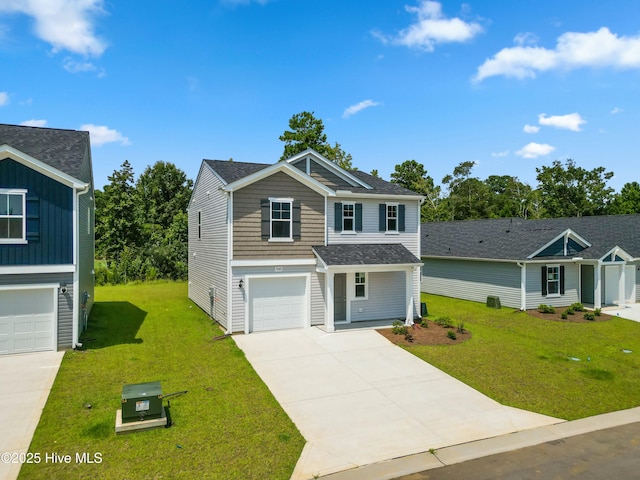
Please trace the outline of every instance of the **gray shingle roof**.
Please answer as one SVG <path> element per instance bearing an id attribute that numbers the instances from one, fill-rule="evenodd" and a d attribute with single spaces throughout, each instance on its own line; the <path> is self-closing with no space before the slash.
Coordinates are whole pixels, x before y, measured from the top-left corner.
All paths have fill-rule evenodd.
<path id="1" fill-rule="evenodd" d="M 209 160 L 205 159 L 204 162 L 210 166 L 218 175 L 228 183 L 234 182 L 272 165 L 273 164 L 242 162 L 223 160 Z M 358 171 L 349 171 L 352 175 L 370 185 L 373 189 L 369 189 L 362 187 L 340 187 L 340 190 L 347 190 L 356 193 L 376 194 L 385 195 L 420 195 L 416 193 L 395 184 L 373 176 L 364 172 Z"/>
<path id="2" fill-rule="evenodd" d="M 0 145 L 6 144 L 75 178 L 82 179 L 82 169 L 86 151 L 89 147 L 89 132 L 72 130 L 46 128 L 0 124 Z"/>
<path id="3" fill-rule="evenodd" d="M 418 264 L 422 262 L 415 256 L 404 246 L 400 244 L 334 244 L 327 246 L 314 246 L 313 249 L 317 256 L 328 266 L 369 265 Z"/>
<path id="4" fill-rule="evenodd" d="M 422 224 L 421 252 L 422 256 L 474 258 L 508 260 L 523 260 L 569 228 L 592 245 L 580 252 L 578 256 L 587 259 L 599 259 L 617 245 L 634 257 L 640 257 L 640 215 L 613 215 L 611 216 L 598 216 L 533 220 L 526 220 L 519 218 L 509 218 L 445 222 L 431 222 Z"/>
<path id="5" fill-rule="evenodd" d="M 270 164 L 255 163 L 245 162 L 241 162 L 225 160 L 205 160 L 203 161 L 210 166 L 222 179 L 228 183 L 231 183 L 241 179 L 272 165 Z"/>

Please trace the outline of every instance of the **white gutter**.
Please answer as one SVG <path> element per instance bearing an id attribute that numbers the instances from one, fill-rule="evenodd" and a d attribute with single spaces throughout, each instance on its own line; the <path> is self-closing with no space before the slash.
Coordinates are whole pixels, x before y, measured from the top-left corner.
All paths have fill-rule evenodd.
<path id="1" fill-rule="evenodd" d="M 79 210 L 80 200 L 80 196 L 87 194 L 90 190 L 90 184 L 86 184 L 83 188 L 78 189 L 74 198 L 73 234 L 73 263 L 74 267 L 73 274 L 73 293 L 74 297 L 72 316 L 72 349 L 80 345 L 79 340 L 79 331 L 78 324 L 80 316 L 80 309 L 81 293 L 79 290 L 79 240 L 80 235 L 79 226 L 79 220 L 81 212 Z"/>

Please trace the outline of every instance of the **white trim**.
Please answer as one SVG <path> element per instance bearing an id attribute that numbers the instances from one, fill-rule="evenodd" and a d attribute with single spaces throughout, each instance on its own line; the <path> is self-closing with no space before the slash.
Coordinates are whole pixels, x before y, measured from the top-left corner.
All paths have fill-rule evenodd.
<path id="1" fill-rule="evenodd" d="M 298 259 L 285 258 L 281 259 L 263 259 L 241 260 L 230 260 L 230 267 L 249 267 L 280 266 L 312 266 L 317 264 L 316 259 Z"/>
<path id="2" fill-rule="evenodd" d="M 225 333 L 229 334 L 233 333 L 233 304 L 232 281 L 232 270 L 231 266 L 233 261 L 233 192 L 227 192 L 227 230 L 227 261 L 228 265 L 226 269 L 227 281 L 226 301 L 227 303 L 227 329 Z"/>
<path id="3" fill-rule="evenodd" d="M 525 258 L 529 259 L 533 258 L 560 239 L 564 238 L 563 252 L 566 257 L 567 254 L 567 243 L 569 238 L 573 238 L 576 242 L 587 248 L 592 246 L 592 244 L 582 237 L 576 233 L 571 229 L 567 229 L 555 237 L 550 241 L 534 252 Z"/>
<path id="4" fill-rule="evenodd" d="M 284 161 L 287 163 L 292 164 L 306 157 L 313 157 L 317 162 L 322 164 L 325 168 L 343 179 L 355 187 L 359 186 L 368 189 L 372 189 L 372 187 L 365 182 L 359 179 L 337 165 L 336 163 L 329 160 L 311 148 L 308 148 Z"/>
<path id="5" fill-rule="evenodd" d="M 372 272 L 361 271 L 353 272 L 353 277 L 349 276 L 349 277 L 353 278 L 353 300 L 359 301 L 364 300 L 369 300 L 368 292 L 369 294 L 369 281 L 370 279 L 368 274 Z M 358 297 L 357 294 L 357 285 L 364 285 L 364 296 Z M 364 275 L 364 282 L 359 284 L 356 280 L 356 276 L 359 274 Z"/>
<path id="6" fill-rule="evenodd" d="M 270 203 L 269 216 L 269 226 L 270 230 L 269 235 L 269 242 L 293 242 L 293 221 L 294 199 L 287 197 L 269 197 L 268 199 Z M 273 208 L 274 203 L 285 204 L 289 204 L 289 217 L 288 221 L 289 227 L 289 236 L 273 236 L 273 225 L 274 221 L 284 223 L 288 219 L 274 219 L 273 216 L 274 209 Z"/>
<path id="7" fill-rule="evenodd" d="M 400 233 L 399 228 L 399 202 L 385 202 L 385 234 L 397 235 Z M 396 229 L 389 229 L 389 219 L 390 221 L 389 212 L 389 207 L 395 207 L 395 217 Z"/>
<path id="8" fill-rule="evenodd" d="M 355 229 L 356 219 L 356 201 L 345 201 L 343 202 L 336 202 L 342 204 L 342 222 L 340 234 L 353 235 L 357 233 Z M 345 206 L 352 206 L 352 216 L 348 218 L 352 219 L 352 229 L 346 230 L 344 225 L 345 219 Z"/>
<path id="9" fill-rule="evenodd" d="M 0 275 L 15 274 L 27 274 L 50 273 L 70 273 L 75 272 L 76 268 L 75 265 L 70 265 L 40 265 L 18 266 L 0 266 Z"/>
<path id="10" fill-rule="evenodd" d="M 634 261 L 633 257 L 620 247 L 616 246 L 611 249 L 604 255 L 597 260 L 601 261 L 605 265 L 612 265 L 630 262 Z M 615 258 L 616 255 L 623 259 L 622 262 L 614 259 L 610 261 L 605 261 L 605 258 L 609 256 Z"/>
<path id="11" fill-rule="evenodd" d="M 53 343 L 52 350 L 45 350 L 48 351 L 58 352 L 58 315 L 59 311 L 58 300 L 58 290 L 62 284 L 58 283 L 47 283 L 45 284 L 30 284 L 8 285 L 0 285 L 0 290 L 4 291 L 17 290 L 52 290 L 53 296 L 53 310 L 52 341 Z"/>
<path id="12" fill-rule="evenodd" d="M 8 158 L 13 160 L 65 185 L 75 189 L 82 189 L 87 188 L 89 184 L 73 177 L 29 155 L 6 144 L 0 145 L 0 161 Z"/>
<path id="13" fill-rule="evenodd" d="M 336 192 L 336 196 L 341 197 L 354 197 L 357 199 L 361 198 L 366 199 L 374 199 L 378 200 L 382 202 L 386 200 L 401 202 L 408 201 L 412 200 L 423 201 L 425 197 L 418 195 L 404 195 L 394 194 L 372 193 L 363 193 L 357 192 L 355 193 L 348 190 L 344 190 L 338 189 Z"/>
<path id="14" fill-rule="evenodd" d="M 9 245 L 16 244 L 27 244 L 26 232 L 27 214 L 26 196 L 28 192 L 26 189 L 8 188 L 0 188 L 0 194 L 17 196 L 21 196 L 22 200 L 22 215 L 11 215 L 9 212 L 7 215 L 3 215 L 2 218 L 10 219 L 21 218 L 22 222 L 22 231 L 21 238 L 0 238 L 0 244 L 5 244 Z"/>
<path id="15" fill-rule="evenodd" d="M 562 277 L 561 269 L 561 265 L 557 263 L 552 264 L 546 264 L 546 276 L 545 278 L 547 295 L 546 293 L 545 298 L 557 298 L 562 296 L 561 289 L 561 275 Z M 549 293 L 549 269 L 557 269 L 558 276 L 557 280 L 557 293 Z M 555 283 L 556 281 L 551 281 Z"/>
<path id="16" fill-rule="evenodd" d="M 250 330 L 250 310 L 249 306 L 251 290 L 250 291 L 251 279 L 257 279 L 272 278 L 274 279 L 287 277 L 288 278 L 301 277 L 305 279 L 305 307 L 303 328 L 309 328 L 311 324 L 311 273 L 278 273 L 274 274 L 247 274 L 243 276 L 245 293 L 244 297 L 245 333 L 250 333 L 254 330 Z"/>
<path id="17" fill-rule="evenodd" d="M 297 180 L 318 193 L 325 196 L 335 196 L 335 192 L 328 187 L 309 176 L 297 168 L 290 165 L 286 162 L 278 162 L 229 184 L 221 189 L 232 192 L 245 187 L 262 179 L 270 176 L 278 172 L 282 172 Z"/>
<path id="18" fill-rule="evenodd" d="M 325 266 L 318 265 L 315 272 L 322 273 L 344 273 L 367 272 L 376 272 L 401 271 L 411 268 L 422 266 L 424 263 L 411 263 L 409 264 L 387 264 L 365 265 L 347 265 Z"/>

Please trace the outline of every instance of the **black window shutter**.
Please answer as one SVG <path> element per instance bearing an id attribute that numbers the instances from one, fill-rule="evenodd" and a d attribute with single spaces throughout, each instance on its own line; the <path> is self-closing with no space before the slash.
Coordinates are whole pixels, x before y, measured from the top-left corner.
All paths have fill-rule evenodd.
<path id="1" fill-rule="evenodd" d="M 261 238 L 268 240 L 270 237 L 270 201 L 267 199 L 261 199 Z"/>
<path id="2" fill-rule="evenodd" d="M 546 266 L 542 266 L 542 284 L 541 288 L 542 292 L 542 295 L 545 296 L 547 295 L 547 268 Z"/>
<path id="3" fill-rule="evenodd" d="M 379 204 L 379 231 L 382 232 L 386 231 L 386 204 Z"/>
<path id="4" fill-rule="evenodd" d="M 336 232 L 341 232 L 342 230 L 342 221 L 343 207 L 342 203 L 339 202 L 334 204 L 335 211 L 334 220 L 334 228 Z"/>
<path id="5" fill-rule="evenodd" d="M 301 208 L 300 201 L 294 199 L 292 207 L 292 235 L 294 239 L 301 239 Z"/>
<path id="6" fill-rule="evenodd" d="M 405 205 L 401 203 L 398 207 L 398 231 L 403 232 L 405 231 Z"/>
<path id="7" fill-rule="evenodd" d="M 362 204 L 360 203 L 356 203 L 355 206 L 355 231 L 362 231 Z"/>
<path id="8" fill-rule="evenodd" d="M 560 265 L 560 294 L 563 295 L 565 294 L 565 269 L 564 265 Z"/>
<path id="9" fill-rule="evenodd" d="M 39 233 L 40 228 L 39 205 L 39 197 L 34 193 L 29 192 L 26 197 L 26 237 L 27 241 L 38 241 L 40 236 Z"/>

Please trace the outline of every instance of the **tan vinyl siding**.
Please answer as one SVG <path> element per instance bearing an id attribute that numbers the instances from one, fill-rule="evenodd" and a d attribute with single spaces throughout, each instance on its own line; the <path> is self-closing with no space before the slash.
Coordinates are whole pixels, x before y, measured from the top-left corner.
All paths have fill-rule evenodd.
<path id="1" fill-rule="evenodd" d="M 228 247 L 227 204 L 228 198 L 227 194 L 219 190 L 223 184 L 213 173 L 207 165 L 203 163 L 194 190 L 188 212 L 189 234 L 189 298 L 225 328 L 228 328 L 227 315 L 227 294 L 228 262 L 227 253 Z M 212 304 L 209 293 L 210 288 L 215 289 L 215 298 Z M 201 234 L 198 238 L 198 222 L 199 212 L 201 221 Z"/>
<path id="2" fill-rule="evenodd" d="M 313 258 L 311 247 L 315 245 L 324 245 L 324 197 L 315 192 L 283 172 L 279 172 L 245 187 L 233 193 L 233 207 L 234 211 L 233 232 L 233 259 L 270 258 Z M 271 197 L 289 197 L 301 202 L 301 239 L 290 242 L 270 242 L 261 238 L 261 200 Z"/>
<path id="3" fill-rule="evenodd" d="M 310 176 L 319 182 L 333 189 L 335 189 L 351 187 L 352 185 L 317 162 L 311 158 L 309 167 L 310 171 Z M 294 163 L 293 165 L 307 174 L 307 159 L 305 158 Z"/>
<path id="4" fill-rule="evenodd" d="M 393 200 L 393 203 L 405 204 L 405 231 L 394 234 L 389 234 L 379 231 L 379 203 L 385 203 L 384 196 L 380 199 L 331 199 L 327 208 L 328 244 L 369 244 L 392 243 L 401 243 L 412 253 L 418 257 L 420 256 L 420 247 L 418 230 L 420 210 L 418 201 L 401 201 Z M 335 202 L 348 201 L 362 204 L 363 227 L 362 232 L 352 233 L 335 232 Z"/>
<path id="5" fill-rule="evenodd" d="M 497 295 L 500 299 L 502 306 L 521 308 L 521 270 L 516 263 L 506 263 L 462 260 L 424 259 L 423 273 L 422 292 L 485 303 L 488 295 Z M 538 283 L 540 283 L 540 273 L 538 269 Z"/>

